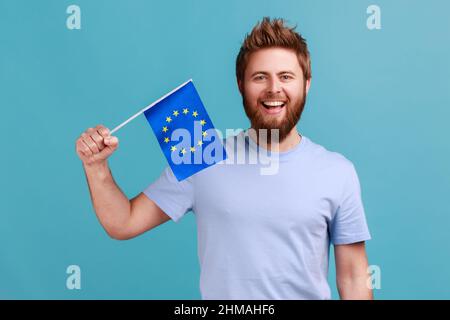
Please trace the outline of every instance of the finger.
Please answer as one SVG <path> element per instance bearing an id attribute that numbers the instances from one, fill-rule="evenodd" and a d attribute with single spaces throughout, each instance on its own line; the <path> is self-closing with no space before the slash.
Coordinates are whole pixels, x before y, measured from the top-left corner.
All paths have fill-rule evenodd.
<path id="1" fill-rule="evenodd" d="M 91 137 L 90 134 L 84 133 L 82 135 L 82 139 L 83 141 L 89 148 L 91 150 L 93 154 L 98 153 L 99 151 L 98 147 L 94 141 Z"/>
<path id="2" fill-rule="evenodd" d="M 110 137 L 110 130 L 104 126 L 102 125 L 98 125 L 96 128 L 97 132 L 104 138 L 108 137 L 109 135 Z"/>
<path id="3" fill-rule="evenodd" d="M 89 147 L 84 141 L 83 139 L 79 139 L 78 146 L 80 150 L 81 150 L 84 155 L 88 157 L 92 155 L 92 152 Z"/>
<path id="4" fill-rule="evenodd" d="M 105 145 L 103 141 L 105 139 L 96 131 L 91 134 L 92 141 L 93 140 L 95 142 L 99 150 L 101 150 L 105 148 Z"/>
<path id="5" fill-rule="evenodd" d="M 80 146 L 81 144 L 80 140 L 77 139 L 76 142 L 76 151 L 79 155 L 86 156 L 82 147 Z"/>
<path id="6" fill-rule="evenodd" d="M 86 132 L 91 138 L 97 146 L 98 150 L 100 151 L 104 148 L 103 139 L 99 135 L 96 128 L 88 128 L 88 130 L 86 130 Z"/>

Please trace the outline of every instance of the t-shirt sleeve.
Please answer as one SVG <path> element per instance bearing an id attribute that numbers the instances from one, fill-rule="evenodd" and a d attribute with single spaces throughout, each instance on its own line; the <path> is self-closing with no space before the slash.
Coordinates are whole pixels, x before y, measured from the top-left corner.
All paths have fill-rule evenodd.
<path id="1" fill-rule="evenodd" d="M 193 209 L 194 201 L 194 192 L 191 178 L 180 181 L 177 180 L 170 167 L 166 167 L 158 179 L 147 187 L 143 192 L 146 196 L 155 202 L 161 209 L 166 214 L 175 222 L 182 218 L 186 213 Z"/>
<path id="2" fill-rule="evenodd" d="M 330 234 L 331 242 L 335 245 L 356 243 L 362 241 L 370 240 L 371 236 L 367 225 L 364 208 L 362 203 L 360 182 L 353 164 L 351 164 L 350 169 L 346 175 L 341 198 L 338 206 L 331 223 Z"/>

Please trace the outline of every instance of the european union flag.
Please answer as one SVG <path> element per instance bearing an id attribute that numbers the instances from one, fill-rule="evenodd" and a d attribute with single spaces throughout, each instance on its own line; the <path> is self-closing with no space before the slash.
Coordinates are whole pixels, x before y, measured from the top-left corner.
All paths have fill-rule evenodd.
<path id="1" fill-rule="evenodd" d="M 179 181 L 183 180 L 200 171 L 226 159 L 226 154 L 220 134 L 216 131 L 211 120 L 208 115 L 197 91 L 191 79 L 184 84 L 158 101 L 146 111 L 144 113 L 156 136 L 162 150 L 174 174 Z"/>

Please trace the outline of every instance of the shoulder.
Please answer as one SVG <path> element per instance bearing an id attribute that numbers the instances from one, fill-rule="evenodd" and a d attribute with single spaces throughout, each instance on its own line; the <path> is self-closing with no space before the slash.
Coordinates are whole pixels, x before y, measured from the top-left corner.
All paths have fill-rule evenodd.
<path id="1" fill-rule="evenodd" d="M 330 150 L 323 146 L 311 140 L 310 138 L 303 136 L 310 157 L 313 163 L 322 168 L 342 173 L 346 175 L 350 173 L 355 170 L 353 162 L 341 153 L 339 152 Z"/>

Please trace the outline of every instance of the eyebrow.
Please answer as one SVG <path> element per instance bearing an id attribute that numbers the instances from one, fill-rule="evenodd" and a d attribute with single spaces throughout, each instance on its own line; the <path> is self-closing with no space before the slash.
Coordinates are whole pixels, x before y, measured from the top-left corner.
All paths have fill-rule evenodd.
<path id="1" fill-rule="evenodd" d="M 251 76 L 252 77 L 258 74 L 269 75 L 269 72 L 263 71 L 258 71 L 254 72 Z M 281 71 L 276 74 L 278 75 L 285 74 L 289 74 L 295 76 L 295 75 L 296 74 L 291 71 Z"/>

